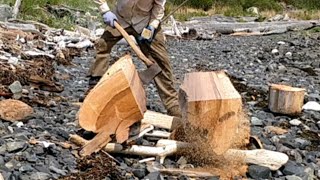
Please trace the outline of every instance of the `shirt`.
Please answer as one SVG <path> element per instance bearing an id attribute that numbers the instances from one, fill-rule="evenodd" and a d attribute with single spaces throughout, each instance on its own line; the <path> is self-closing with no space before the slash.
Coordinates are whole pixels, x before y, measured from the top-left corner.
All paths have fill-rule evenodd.
<path id="1" fill-rule="evenodd" d="M 113 10 L 118 19 L 119 24 L 124 28 L 131 26 L 139 33 L 141 33 L 143 29 L 148 25 L 150 25 L 156 28 L 159 26 L 160 22 L 164 15 L 164 11 L 166 0 L 118 0 L 116 6 L 115 10 Z M 94 0 L 95 3 L 99 5 L 99 10 L 101 14 L 102 14 L 111 10 L 105 0 Z"/>

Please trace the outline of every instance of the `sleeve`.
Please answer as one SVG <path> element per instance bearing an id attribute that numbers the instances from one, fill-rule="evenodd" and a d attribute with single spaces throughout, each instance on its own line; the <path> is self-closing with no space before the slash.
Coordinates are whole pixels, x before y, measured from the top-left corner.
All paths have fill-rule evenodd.
<path id="1" fill-rule="evenodd" d="M 154 0 L 154 5 L 152 10 L 151 19 L 149 25 L 153 26 L 154 28 L 158 28 L 159 25 L 161 20 L 164 16 L 164 12 L 166 0 Z"/>
<path id="2" fill-rule="evenodd" d="M 93 0 L 95 4 L 96 3 L 99 7 L 99 10 L 101 14 L 103 14 L 109 11 L 110 11 L 110 9 L 106 1 L 104 0 Z"/>

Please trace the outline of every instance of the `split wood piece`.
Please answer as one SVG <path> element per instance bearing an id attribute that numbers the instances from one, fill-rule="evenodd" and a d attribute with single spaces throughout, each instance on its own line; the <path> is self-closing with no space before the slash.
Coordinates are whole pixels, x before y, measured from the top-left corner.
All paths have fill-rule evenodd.
<path id="1" fill-rule="evenodd" d="M 286 164 L 289 159 L 289 158 L 286 154 L 278 152 L 262 149 L 250 150 L 246 150 L 230 149 L 226 151 L 226 153 L 222 155 L 227 159 L 237 159 L 241 158 L 246 163 L 250 164 L 254 164 L 266 167 L 274 171 L 279 169 L 285 164 Z M 193 147 L 195 145 L 188 143 L 171 140 L 167 140 L 161 139 L 163 140 L 159 140 L 156 146 L 159 147 L 164 147 L 172 145 L 176 146 L 178 151 L 182 152 Z"/>
<path id="2" fill-rule="evenodd" d="M 284 85 L 275 84 L 271 84 L 269 87 L 269 110 L 275 113 L 278 113 L 290 115 L 296 115 L 300 113 L 301 113 L 305 94 L 305 89 L 301 88 L 297 88 Z"/>
<path id="3" fill-rule="evenodd" d="M 150 111 L 149 110 L 145 112 L 144 117 L 141 121 L 143 123 L 147 124 L 151 124 L 155 126 L 155 127 L 162 128 L 169 130 L 172 130 L 178 127 L 181 121 L 179 118 L 171 116 L 156 112 Z"/>
<path id="4" fill-rule="evenodd" d="M 109 135 L 116 134 L 116 139 L 118 143 L 122 143 L 128 139 L 129 133 L 129 127 L 136 122 L 140 121 L 143 117 L 143 115 L 146 110 L 146 99 L 145 92 L 135 67 L 130 56 L 126 55 L 118 60 L 116 63 L 111 66 L 98 83 L 90 92 L 87 96 L 82 105 L 79 112 L 79 123 L 81 127 L 88 131 L 99 133 L 103 131 L 108 131 Z M 104 130 L 103 127 L 107 127 Z"/>
<path id="5" fill-rule="evenodd" d="M 233 86 L 230 80 L 224 71 L 217 71 L 215 72 L 198 72 L 190 73 L 185 75 L 184 82 L 180 90 L 180 96 L 183 119 L 190 123 L 191 127 L 194 129 L 198 129 L 204 132 L 208 132 L 207 136 L 208 138 L 206 142 L 212 147 L 214 152 L 219 156 L 231 148 L 238 135 L 239 129 L 240 119 L 242 116 L 242 103 L 241 96 Z"/>
<path id="6" fill-rule="evenodd" d="M 103 151 L 104 150 L 109 153 L 116 153 L 132 155 L 147 156 L 155 156 L 160 157 L 160 163 L 163 164 L 166 157 L 177 153 L 178 152 L 177 145 L 173 144 L 168 145 L 164 147 L 153 147 L 147 146 L 133 145 L 127 148 L 124 148 L 121 144 L 113 143 L 108 143 L 107 145 L 103 147 Z M 81 137 L 77 135 L 70 135 L 70 141 L 78 145 L 85 146 L 91 142 L 87 140 L 86 140 Z"/>

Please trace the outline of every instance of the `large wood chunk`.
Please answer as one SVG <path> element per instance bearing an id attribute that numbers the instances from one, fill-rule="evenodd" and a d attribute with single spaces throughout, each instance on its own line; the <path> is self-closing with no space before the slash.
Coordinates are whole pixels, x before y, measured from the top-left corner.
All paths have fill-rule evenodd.
<path id="1" fill-rule="evenodd" d="M 284 85 L 274 84 L 273 84 L 269 86 L 269 108 L 272 112 L 291 115 L 295 115 L 301 113 L 304 99 L 305 91 L 305 89 L 292 87 Z"/>
<path id="2" fill-rule="evenodd" d="M 126 55 L 113 64 L 104 75 L 96 86 L 89 93 L 81 106 L 79 114 L 79 125 L 86 130 L 98 133 L 102 131 L 108 131 L 107 134 L 111 135 L 116 134 L 117 142 L 121 143 L 128 139 L 129 127 L 136 122 L 140 121 L 143 117 L 144 113 L 146 110 L 146 97 L 145 92 L 135 67 L 130 56 Z"/>
<path id="3" fill-rule="evenodd" d="M 185 103 L 182 104 L 183 118 L 189 122 L 191 126 L 201 130 L 207 133 L 207 143 L 209 143 L 214 153 L 220 155 L 227 151 L 233 144 L 237 134 L 240 123 L 240 118 L 242 115 L 242 102 L 240 94 L 236 90 L 227 76 L 223 71 L 219 71 L 215 72 L 198 72 L 186 74 L 183 85 L 181 86 L 180 95 L 181 99 L 185 99 Z"/>

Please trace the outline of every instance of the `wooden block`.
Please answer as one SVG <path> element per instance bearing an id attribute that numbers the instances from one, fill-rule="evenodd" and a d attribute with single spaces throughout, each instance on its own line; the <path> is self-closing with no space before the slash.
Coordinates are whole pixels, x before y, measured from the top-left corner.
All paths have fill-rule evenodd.
<path id="1" fill-rule="evenodd" d="M 141 122 L 143 123 L 150 124 L 151 124 L 157 127 L 166 129 L 171 130 L 172 130 L 179 126 L 181 120 L 179 118 L 175 117 L 160 113 L 151 111 L 148 110 L 144 115 L 144 117 Z"/>
<path id="2" fill-rule="evenodd" d="M 292 87 L 284 85 L 274 84 L 273 84 L 269 86 L 269 107 L 270 111 L 277 113 L 292 115 L 295 115 L 301 113 L 304 99 L 305 91 L 305 89 Z"/>
<path id="3" fill-rule="evenodd" d="M 242 116 L 242 102 L 240 94 L 236 90 L 227 76 L 223 71 L 219 71 L 215 72 L 200 72 L 190 73 L 185 76 L 184 82 L 181 87 L 180 96 L 183 99 L 187 99 L 183 106 L 181 104 L 184 118 L 190 123 L 191 127 L 195 127 L 207 133 L 207 141 L 213 149 L 216 154 L 220 155 L 227 151 L 233 144 L 235 137 L 236 139 L 240 121 L 240 116 Z"/>
<path id="4" fill-rule="evenodd" d="M 129 127 L 136 122 L 141 120 L 146 109 L 146 97 L 145 92 L 135 67 L 130 56 L 126 55 L 120 59 L 114 64 L 111 66 L 98 83 L 87 96 L 82 105 L 79 112 L 79 123 L 81 127 L 88 131 L 92 131 L 98 133 L 102 131 L 102 127 L 107 127 L 110 134 L 116 134 L 117 142 L 121 143 L 128 139 Z"/>

